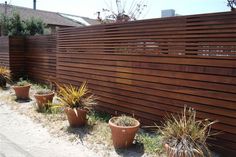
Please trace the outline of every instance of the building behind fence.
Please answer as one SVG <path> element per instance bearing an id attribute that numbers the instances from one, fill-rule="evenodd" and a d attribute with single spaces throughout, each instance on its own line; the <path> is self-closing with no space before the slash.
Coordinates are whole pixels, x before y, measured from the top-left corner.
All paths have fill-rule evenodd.
<path id="1" fill-rule="evenodd" d="M 128 23 L 101 25 L 79 28 L 67 28 L 59 30 L 57 36 L 43 36 L 27 37 L 21 40 L 14 37 L 2 37 L 0 47 L 0 61 L 11 68 L 14 72 L 20 69 L 30 78 L 42 82 L 50 79 L 54 79 L 61 83 L 68 83 L 76 85 L 80 85 L 82 81 L 88 80 L 90 89 L 100 98 L 97 109 L 114 114 L 121 113 L 126 113 L 134 115 L 141 119 L 144 124 L 153 124 L 153 122 L 160 122 L 166 114 L 180 112 L 185 104 L 194 108 L 198 111 L 198 118 L 209 118 L 220 122 L 214 126 L 215 130 L 223 131 L 223 135 L 218 136 L 217 143 L 219 147 L 231 150 L 236 150 L 236 12 L 226 12 L 220 13 L 186 16 L 137 21 Z"/>

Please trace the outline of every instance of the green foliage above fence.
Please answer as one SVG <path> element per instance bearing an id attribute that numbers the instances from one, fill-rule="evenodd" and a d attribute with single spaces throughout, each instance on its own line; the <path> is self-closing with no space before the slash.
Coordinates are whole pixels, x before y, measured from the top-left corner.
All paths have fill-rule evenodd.
<path id="1" fill-rule="evenodd" d="M 45 25 L 41 19 L 37 19 L 32 17 L 32 18 L 25 21 L 26 27 L 26 34 L 29 35 L 44 34 L 44 31 Z"/>
<path id="2" fill-rule="evenodd" d="M 5 36 L 19 36 L 30 35 L 43 34 L 44 32 L 45 25 L 41 19 L 31 18 L 24 21 L 23 21 L 18 13 L 14 13 L 10 16 L 7 16 L 3 14 L 0 17 L 0 23 L 2 34 Z"/>

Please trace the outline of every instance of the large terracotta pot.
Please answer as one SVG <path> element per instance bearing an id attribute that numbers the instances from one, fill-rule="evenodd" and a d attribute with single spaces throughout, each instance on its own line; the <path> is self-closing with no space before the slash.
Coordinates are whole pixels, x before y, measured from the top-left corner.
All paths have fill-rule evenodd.
<path id="1" fill-rule="evenodd" d="M 37 92 L 34 96 L 36 100 L 38 107 L 39 110 L 42 110 L 49 107 L 48 106 L 47 104 L 52 102 L 53 98 L 55 94 L 54 92 L 48 92 L 50 93 L 41 94 L 37 94 Z"/>
<path id="2" fill-rule="evenodd" d="M 74 110 L 74 109 L 67 107 L 65 110 L 65 112 L 67 116 L 69 123 L 71 127 L 77 127 L 84 126 L 87 122 L 87 117 L 86 119 L 87 111 L 87 110 L 80 109 L 78 108 L 76 109 L 77 113 L 77 116 L 76 114 Z"/>
<path id="3" fill-rule="evenodd" d="M 29 99 L 29 92 L 31 85 L 29 84 L 30 85 L 20 86 L 15 86 L 11 87 L 15 90 L 15 92 L 17 99 Z"/>
<path id="4" fill-rule="evenodd" d="M 177 156 L 173 153 L 176 152 L 176 148 L 173 148 L 171 147 L 167 144 L 164 145 L 167 155 L 167 157 L 175 157 Z M 184 151 L 180 151 L 180 154 L 179 152 L 178 157 L 193 157 L 191 156 L 190 156 L 188 151 L 182 150 Z M 203 157 L 195 150 L 193 150 L 194 157 Z"/>
<path id="5" fill-rule="evenodd" d="M 119 118 L 118 117 L 114 117 L 109 120 L 109 124 L 112 134 L 112 138 L 114 147 L 117 148 L 126 148 L 132 145 L 133 141 L 137 131 L 138 131 L 140 125 L 139 121 L 135 120 L 136 121 L 135 124 L 137 125 L 133 126 L 118 126 L 115 124 L 113 122 L 115 118 Z"/>

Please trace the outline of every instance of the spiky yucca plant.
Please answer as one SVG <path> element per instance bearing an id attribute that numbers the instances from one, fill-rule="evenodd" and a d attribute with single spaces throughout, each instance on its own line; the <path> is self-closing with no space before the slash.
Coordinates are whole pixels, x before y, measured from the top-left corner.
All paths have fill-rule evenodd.
<path id="1" fill-rule="evenodd" d="M 203 156 L 201 157 L 211 156 L 211 155 L 206 143 L 207 138 L 212 135 L 210 132 L 212 123 L 213 124 L 217 122 L 215 121 L 211 121 L 207 119 L 201 120 L 197 120 L 196 117 L 196 110 L 195 110 L 191 108 L 187 109 L 187 107 L 184 107 L 184 110 L 181 115 L 176 116 L 172 115 L 164 122 L 162 127 L 159 127 L 160 133 L 162 134 L 164 143 L 169 145 L 169 147 L 174 149 L 167 150 L 170 151 L 168 155 L 175 157 L 181 156 L 190 157 L 195 157 L 197 153 L 198 155 L 196 156 Z"/>
<path id="2" fill-rule="evenodd" d="M 6 84 L 6 82 L 10 82 L 11 80 L 10 70 L 6 67 L 4 66 L 0 66 L 0 87 L 3 87 L 4 88 Z"/>
<path id="3" fill-rule="evenodd" d="M 76 108 L 86 109 L 90 110 L 93 105 L 96 105 L 96 98 L 94 95 L 90 94 L 90 90 L 89 92 L 87 85 L 87 82 L 83 82 L 79 89 L 78 87 L 71 85 L 61 85 L 63 86 L 58 85 L 59 89 L 58 94 L 58 98 L 65 107 Z"/>

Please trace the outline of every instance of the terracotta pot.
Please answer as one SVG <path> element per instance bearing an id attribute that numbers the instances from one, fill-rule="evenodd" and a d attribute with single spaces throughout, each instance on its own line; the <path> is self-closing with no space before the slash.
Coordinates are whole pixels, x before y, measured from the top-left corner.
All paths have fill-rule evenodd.
<path id="1" fill-rule="evenodd" d="M 51 103 L 55 94 L 54 92 L 49 92 L 51 93 L 39 94 L 36 93 L 34 96 L 36 100 L 38 107 L 39 110 L 43 110 L 44 108 L 48 108 L 48 107 L 47 103 Z"/>
<path id="2" fill-rule="evenodd" d="M 164 145 L 167 155 L 167 157 L 176 157 L 176 155 L 172 152 L 176 152 L 176 149 L 171 147 L 167 144 Z M 180 151 L 180 154 L 179 152 L 178 157 L 188 157 L 192 157 L 193 155 L 191 156 L 189 154 L 186 149 L 186 151 L 182 150 L 184 151 Z M 201 157 L 201 156 L 197 151 L 193 150 L 194 155 L 194 156 L 195 157 Z"/>
<path id="3" fill-rule="evenodd" d="M 31 85 L 29 84 L 30 85 L 20 86 L 15 86 L 11 87 L 15 90 L 15 92 L 17 99 L 29 99 L 29 92 Z"/>
<path id="4" fill-rule="evenodd" d="M 140 125 L 139 121 L 136 120 L 135 124 L 137 125 L 133 126 L 117 126 L 117 125 L 113 123 L 114 119 L 118 117 L 114 117 L 109 120 L 109 125 L 111 130 L 112 136 L 113 144 L 115 148 L 126 148 L 132 145 L 133 143 L 133 141 L 137 131 L 138 131 Z"/>
<path id="5" fill-rule="evenodd" d="M 74 110 L 74 109 L 67 107 L 65 110 L 65 112 L 67 116 L 69 123 L 71 127 L 77 127 L 84 126 L 87 122 L 86 114 L 87 116 L 87 110 L 80 109 L 78 108 L 76 109 L 78 116 L 76 114 Z"/>

